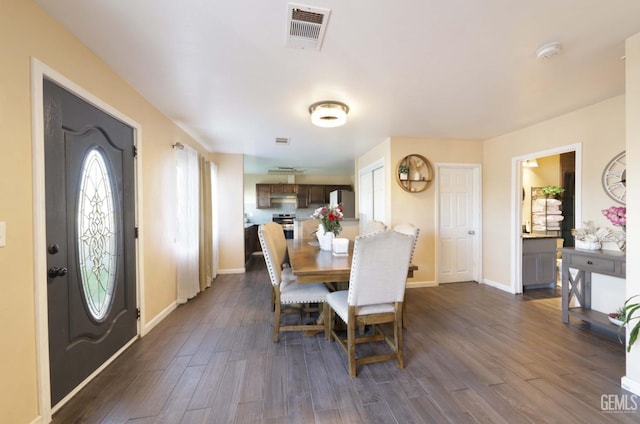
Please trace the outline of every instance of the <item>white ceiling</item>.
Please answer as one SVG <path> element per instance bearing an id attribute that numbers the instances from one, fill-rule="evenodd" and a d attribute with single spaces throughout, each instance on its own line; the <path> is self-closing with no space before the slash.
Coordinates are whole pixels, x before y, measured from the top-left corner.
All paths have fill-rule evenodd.
<path id="1" fill-rule="evenodd" d="M 347 0 L 302 0 L 298 3 L 332 10 L 321 51 L 285 48 L 287 2 L 283 0 L 35 0 L 146 98 L 212 152 L 248 154 L 245 172 L 259 173 L 276 166 L 301 167 L 311 174 L 352 174 L 353 159 L 390 136 L 485 140 L 599 101 L 624 92 L 624 39 L 640 31 L 640 2 L 635 0 L 547 0 L 525 1 L 501 0 Z M 308 105 L 326 99 L 342 101 L 351 107 L 346 126 L 327 130 L 310 124 Z M 562 53 L 544 61 L 535 59 L 535 49 L 553 40 L 562 43 Z M 288 146 L 275 146 L 275 137 L 290 137 Z"/>

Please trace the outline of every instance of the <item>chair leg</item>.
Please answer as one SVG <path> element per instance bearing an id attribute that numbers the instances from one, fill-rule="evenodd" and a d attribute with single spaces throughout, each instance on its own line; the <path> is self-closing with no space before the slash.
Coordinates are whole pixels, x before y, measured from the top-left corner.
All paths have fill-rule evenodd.
<path id="1" fill-rule="evenodd" d="M 403 303 L 399 302 L 396 306 L 396 319 L 394 323 L 394 341 L 396 346 L 397 364 L 398 368 L 402 369 L 404 367 L 403 356 L 403 325 L 404 321 L 403 318 L 404 312 Z"/>
<path id="2" fill-rule="evenodd" d="M 404 307 L 404 303 L 403 301 L 402 316 L 402 328 L 407 328 L 406 323 L 406 308 Z"/>
<path id="3" fill-rule="evenodd" d="M 330 340 L 331 340 L 332 320 L 331 312 L 331 308 L 329 306 L 326 302 L 322 304 L 322 313 L 324 317 L 324 323 L 325 339 Z"/>
<path id="4" fill-rule="evenodd" d="M 356 364 L 355 351 L 356 347 L 355 332 L 355 307 L 349 306 L 348 320 L 347 325 L 347 338 L 348 360 L 349 375 L 352 377 L 356 377 Z"/>
<path id="5" fill-rule="evenodd" d="M 274 321 L 273 326 L 274 330 L 273 339 L 274 343 L 279 341 L 279 331 L 281 315 L 281 306 L 280 302 L 276 302 L 278 303 L 274 303 Z"/>
<path id="6" fill-rule="evenodd" d="M 271 298 L 271 303 L 272 311 L 275 312 L 275 303 L 276 305 L 275 299 L 276 301 L 274 288 L 272 285 Z"/>

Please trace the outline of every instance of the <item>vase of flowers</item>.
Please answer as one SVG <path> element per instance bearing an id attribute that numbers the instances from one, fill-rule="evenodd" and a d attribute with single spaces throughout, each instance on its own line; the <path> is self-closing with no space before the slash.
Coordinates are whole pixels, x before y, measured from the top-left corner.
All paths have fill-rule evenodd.
<path id="1" fill-rule="evenodd" d="M 316 236 L 322 250 L 332 250 L 332 243 L 334 238 L 338 235 L 342 228 L 340 223 L 343 218 L 342 205 L 336 205 L 332 206 L 321 207 L 315 210 L 311 217 L 320 221 L 318 229 L 316 232 Z"/>
<path id="2" fill-rule="evenodd" d="M 626 206 L 613 206 L 602 210 L 603 215 L 615 226 L 619 226 L 621 228 L 620 232 L 614 234 L 615 240 L 620 250 L 624 252 L 626 249 Z"/>

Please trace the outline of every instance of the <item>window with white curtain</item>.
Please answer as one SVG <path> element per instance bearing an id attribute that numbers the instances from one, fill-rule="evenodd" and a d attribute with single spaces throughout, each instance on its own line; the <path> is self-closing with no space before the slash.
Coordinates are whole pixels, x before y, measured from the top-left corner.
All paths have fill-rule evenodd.
<path id="1" fill-rule="evenodd" d="M 199 277 L 199 165 L 198 152 L 186 145 L 181 149 L 175 149 L 176 164 L 177 214 L 176 250 L 177 266 L 177 303 L 185 303 L 189 299 L 195 297 L 200 290 Z"/>

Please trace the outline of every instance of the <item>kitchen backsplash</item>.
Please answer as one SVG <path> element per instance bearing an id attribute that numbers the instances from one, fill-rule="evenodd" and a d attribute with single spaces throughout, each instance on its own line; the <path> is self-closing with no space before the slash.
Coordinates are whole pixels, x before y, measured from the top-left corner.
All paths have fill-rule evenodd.
<path id="1" fill-rule="evenodd" d="M 279 214 L 286 213 L 295 214 L 297 218 L 310 218 L 316 208 L 316 207 L 301 209 L 297 209 L 295 203 L 274 203 L 275 208 L 267 209 L 257 209 L 255 203 L 250 204 L 248 202 L 245 206 L 245 218 L 251 223 L 261 224 L 271 221 L 273 214 Z"/>

